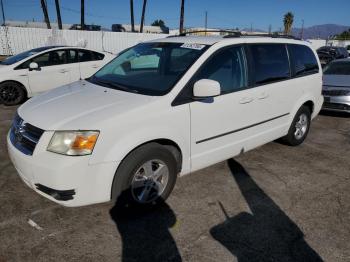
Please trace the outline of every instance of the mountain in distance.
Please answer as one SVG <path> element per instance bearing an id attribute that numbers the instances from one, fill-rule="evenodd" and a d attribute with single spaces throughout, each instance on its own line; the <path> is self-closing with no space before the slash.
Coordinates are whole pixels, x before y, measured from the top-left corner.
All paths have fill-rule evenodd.
<path id="1" fill-rule="evenodd" d="M 304 29 L 303 39 L 326 39 L 334 35 L 339 34 L 350 29 L 350 26 L 339 25 L 335 24 L 325 24 L 321 25 L 317 25 L 305 28 Z M 302 29 L 300 28 L 293 28 L 292 30 L 292 34 L 297 37 L 300 37 Z"/>
<path id="2" fill-rule="evenodd" d="M 304 32 L 303 37 L 305 39 L 326 39 L 334 35 L 339 34 L 350 29 L 350 26 L 339 25 L 335 24 L 325 24 L 321 25 L 317 25 L 309 27 L 304 28 Z M 293 28 L 292 31 L 292 35 L 297 36 L 295 37 L 300 37 L 302 29 L 300 28 Z M 266 30 L 256 29 L 258 28 L 253 28 L 253 32 L 267 32 Z M 249 28 L 245 28 L 240 30 L 243 31 L 249 32 L 252 30 Z M 283 26 L 281 29 L 283 30 Z M 275 31 L 274 29 L 273 32 Z"/>

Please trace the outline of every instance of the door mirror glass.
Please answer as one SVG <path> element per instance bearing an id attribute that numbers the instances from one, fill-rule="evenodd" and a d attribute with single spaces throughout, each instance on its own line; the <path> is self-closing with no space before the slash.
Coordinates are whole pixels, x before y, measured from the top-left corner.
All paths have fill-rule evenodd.
<path id="1" fill-rule="evenodd" d="M 29 70 L 38 70 L 39 69 L 39 65 L 35 62 L 31 62 L 29 65 Z"/>
<path id="2" fill-rule="evenodd" d="M 200 98 L 213 97 L 220 95 L 221 91 L 220 83 L 218 81 L 207 79 L 202 79 L 194 83 L 193 92 L 194 97 Z"/>

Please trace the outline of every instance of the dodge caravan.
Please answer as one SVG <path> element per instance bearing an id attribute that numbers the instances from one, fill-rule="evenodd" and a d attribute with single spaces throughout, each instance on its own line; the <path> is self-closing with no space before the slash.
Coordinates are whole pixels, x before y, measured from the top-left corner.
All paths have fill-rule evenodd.
<path id="1" fill-rule="evenodd" d="M 280 138 L 290 145 L 296 146 L 302 143 L 307 136 L 312 119 L 318 114 L 323 103 L 322 88 L 322 72 L 317 55 L 307 42 L 281 37 L 235 36 L 218 37 L 178 36 L 141 43 L 121 53 L 90 78 L 57 88 L 32 98 L 19 108 L 8 136 L 8 148 L 11 159 L 23 181 L 36 192 L 60 204 L 67 206 L 79 206 L 119 199 L 131 204 L 142 205 L 154 204 L 167 198 L 171 192 L 178 177 L 212 165 Z"/>

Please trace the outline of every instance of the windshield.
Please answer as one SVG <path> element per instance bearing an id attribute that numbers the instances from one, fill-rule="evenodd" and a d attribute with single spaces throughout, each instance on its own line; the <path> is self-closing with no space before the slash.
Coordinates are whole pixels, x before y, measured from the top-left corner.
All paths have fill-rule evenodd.
<path id="1" fill-rule="evenodd" d="M 111 62 L 105 66 L 87 81 L 111 88 L 148 95 L 152 95 L 159 96 L 168 93 L 187 70 L 199 57 L 207 48 L 207 45 L 194 44 L 172 43 L 145 43 L 139 44 L 129 49 L 122 53 Z"/>
<path id="2" fill-rule="evenodd" d="M 331 62 L 324 70 L 324 74 L 327 75 L 350 75 L 350 62 Z"/>
<path id="3" fill-rule="evenodd" d="M 41 47 L 39 48 L 31 49 L 31 50 L 23 52 L 13 56 L 11 56 L 7 58 L 0 63 L 3 65 L 11 65 L 24 59 L 31 56 L 43 51 L 47 50 L 48 49 L 53 47 Z"/>

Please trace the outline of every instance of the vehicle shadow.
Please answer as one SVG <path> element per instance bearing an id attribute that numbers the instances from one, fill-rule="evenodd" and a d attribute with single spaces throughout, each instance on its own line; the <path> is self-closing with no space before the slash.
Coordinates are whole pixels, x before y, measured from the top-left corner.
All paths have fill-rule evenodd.
<path id="1" fill-rule="evenodd" d="M 320 115 L 333 117 L 346 118 L 350 118 L 350 113 L 345 112 L 341 112 L 327 111 L 321 110 L 320 113 Z"/>
<path id="2" fill-rule="evenodd" d="M 116 225 L 122 239 L 122 262 L 131 261 L 182 261 L 181 257 L 175 242 L 169 230 L 176 222 L 176 217 L 173 211 L 165 202 L 155 207 L 142 208 L 139 206 L 125 206 L 117 202 L 116 205 L 110 210 L 110 214 Z"/>
<path id="3" fill-rule="evenodd" d="M 242 166 L 232 158 L 228 163 L 230 170 L 238 185 L 240 190 L 246 201 L 252 213 L 243 212 L 234 217 L 229 217 L 221 203 L 219 203 L 226 217 L 226 221 L 214 227 L 210 231 L 211 235 L 231 252 L 235 256 L 239 262 L 266 261 L 323 261 L 319 255 L 308 245 L 304 238 L 304 234 L 298 227 L 278 206 L 253 180 Z"/>

